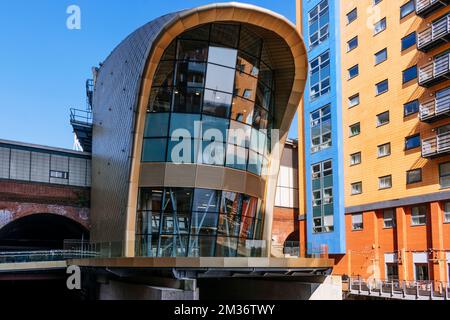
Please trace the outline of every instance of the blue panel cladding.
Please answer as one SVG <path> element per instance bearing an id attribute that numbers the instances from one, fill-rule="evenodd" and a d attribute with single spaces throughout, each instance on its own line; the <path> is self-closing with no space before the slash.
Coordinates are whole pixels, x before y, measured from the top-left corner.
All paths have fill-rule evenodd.
<path id="1" fill-rule="evenodd" d="M 320 245 L 327 245 L 329 254 L 346 254 L 346 248 L 344 194 L 344 160 L 343 156 L 342 101 L 341 49 L 340 22 L 340 0 L 329 0 L 329 12 L 330 16 L 329 29 L 329 38 L 314 48 L 308 50 L 308 61 L 313 60 L 329 49 L 330 55 L 330 74 L 331 92 L 313 101 L 310 98 L 310 78 L 305 93 L 304 105 L 305 137 L 305 165 L 307 196 L 307 241 L 308 253 L 313 253 Z M 333 160 L 333 189 L 334 211 L 334 232 L 313 234 L 312 184 L 311 165 L 328 160 Z M 310 113 L 327 105 L 331 105 L 332 129 L 332 147 L 312 154 L 311 149 L 311 132 Z M 304 38 L 309 48 L 308 23 L 308 13 L 323 0 L 303 0 L 303 7 L 302 18 Z"/>

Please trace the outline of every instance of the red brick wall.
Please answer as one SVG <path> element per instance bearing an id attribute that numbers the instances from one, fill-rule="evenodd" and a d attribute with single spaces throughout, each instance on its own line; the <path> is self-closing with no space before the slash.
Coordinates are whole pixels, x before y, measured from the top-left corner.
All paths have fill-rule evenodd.
<path id="1" fill-rule="evenodd" d="M 283 245 L 288 238 L 291 234 L 295 233 L 296 237 L 293 239 L 288 239 L 291 241 L 299 241 L 299 235 L 298 210 L 296 209 L 275 207 L 274 212 L 272 238 L 275 245 Z"/>
<path id="2" fill-rule="evenodd" d="M 0 180 L 0 228 L 17 219 L 27 216 L 40 213 L 60 215 L 71 219 L 79 223 L 89 230 L 90 228 L 90 189 L 68 186 L 23 182 L 4 180 Z"/>

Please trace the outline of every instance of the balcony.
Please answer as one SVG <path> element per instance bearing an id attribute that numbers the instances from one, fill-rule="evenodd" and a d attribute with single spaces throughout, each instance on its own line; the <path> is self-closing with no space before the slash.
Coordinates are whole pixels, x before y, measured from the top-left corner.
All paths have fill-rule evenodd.
<path id="1" fill-rule="evenodd" d="M 92 139 L 93 123 L 92 112 L 88 110 L 87 111 L 83 110 L 71 109 L 70 122 L 73 128 L 75 134 L 84 152 L 92 152 Z"/>
<path id="2" fill-rule="evenodd" d="M 431 123 L 442 119 L 450 115 L 450 90 L 444 94 L 444 95 L 424 103 L 420 104 L 420 120 L 423 122 Z"/>
<path id="3" fill-rule="evenodd" d="M 434 137 L 422 140 L 422 158 L 428 158 L 432 159 L 438 157 L 448 155 L 450 154 L 450 131 L 445 133 L 439 134 Z"/>
<path id="4" fill-rule="evenodd" d="M 419 68 L 419 84 L 420 86 L 428 88 L 440 82 L 450 79 L 450 52 L 444 54 L 434 58 L 435 60 Z"/>
<path id="5" fill-rule="evenodd" d="M 450 14 L 432 23 L 431 27 L 428 28 L 418 34 L 417 46 L 420 51 L 427 52 L 440 45 L 446 43 L 450 41 Z"/>
<path id="6" fill-rule="evenodd" d="M 437 10 L 446 6 L 450 3 L 450 0 L 416 0 L 416 14 L 421 17 L 424 18 L 428 17 L 430 15 Z"/>

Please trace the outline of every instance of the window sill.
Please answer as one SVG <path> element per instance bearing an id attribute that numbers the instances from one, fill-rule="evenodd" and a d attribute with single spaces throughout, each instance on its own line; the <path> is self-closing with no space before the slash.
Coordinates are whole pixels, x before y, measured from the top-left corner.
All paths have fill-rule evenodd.
<path id="1" fill-rule="evenodd" d="M 388 122 L 380 124 L 379 125 L 378 123 L 376 128 L 379 128 L 387 125 L 391 122 L 389 120 Z"/>
<path id="2" fill-rule="evenodd" d="M 380 159 L 385 158 L 391 156 L 391 154 L 386 154 L 388 155 L 378 156 L 377 159 Z"/>
<path id="3" fill-rule="evenodd" d="M 378 189 L 378 191 L 380 191 L 392 189 L 392 185 L 391 187 L 381 188 Z"/>
<path id="4" fill-rule="evenodd" d="M 411 224 L 411 227 L 423 227 L 428 225 L 426 224 L 421 224 L 415 225 Z"/>
<path id="5" fill-rule="evenodd" d="M 380 96 L 390 91 L 389 90 L 379 93 L 378 93 L 374 96 L 376 97 Z"/>

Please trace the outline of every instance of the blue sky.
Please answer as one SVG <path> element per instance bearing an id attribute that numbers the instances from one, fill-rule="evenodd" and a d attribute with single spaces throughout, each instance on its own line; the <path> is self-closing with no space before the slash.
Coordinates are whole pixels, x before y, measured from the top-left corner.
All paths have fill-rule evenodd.
<path id="1" fill-rule="evenodd" d="M 69 120 L 69 107 L 84 108 L 85 104 L 84 81 L 91 76 L 91 68 L 104 60 L 116 45 L 138 27 L 164 14 L 217 1 L 193 0 L 171 0 L 167 1 L 147 0 L 35 0 L 4 0 L 0 12 L 0 66 L 0 139 L 6 139 L 69 148 L 73 147 L 73 135 Z M 265 7 L 283 15 L 295 23 L 295 0 L 251 0 L 246 2 Z M 78 5 L 81 9 L 81 30 L 68 30 L 65 24 L 69 15 L 65 12 L 70 5 Z M 297 125 L 295 120 L 290 137 L 297 137 L 296 130 Z"/>

